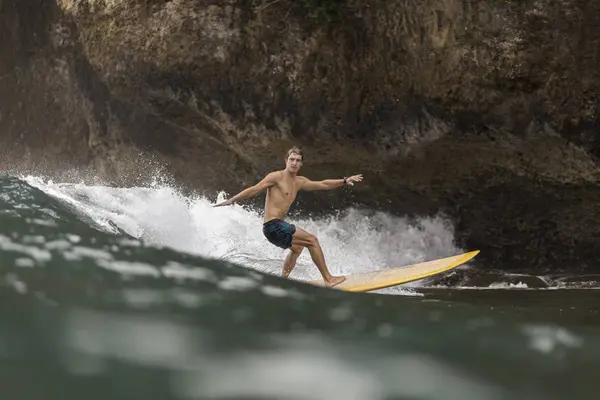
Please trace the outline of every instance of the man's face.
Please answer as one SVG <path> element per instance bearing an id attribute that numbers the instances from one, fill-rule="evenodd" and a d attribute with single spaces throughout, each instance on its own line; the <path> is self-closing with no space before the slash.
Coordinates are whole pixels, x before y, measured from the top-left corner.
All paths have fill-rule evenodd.
<path id="1" fill-rule="evenodd" d="M 302 156 L 296 153 L 291 153 L 287 159 L 286 162 L 286 167 L 289 171 L 294 172 L 298 172 L 302 164 Z"/>

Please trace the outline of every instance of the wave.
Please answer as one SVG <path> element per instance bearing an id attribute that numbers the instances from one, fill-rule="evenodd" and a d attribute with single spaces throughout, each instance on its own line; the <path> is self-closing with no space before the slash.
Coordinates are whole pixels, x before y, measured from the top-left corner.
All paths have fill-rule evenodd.
<path id="1" fill-rule="evenodd" d="M 206 257 L 231 262 L 269 274 L 280 274 L 286 252 L 268 243 L 263 236 L 261 212 L 237 204 L 227 207 L 213 208 L 209 199 L 202 197 L 186 197 L 172 187 L 160 184 L 149 187 L 117 188 L 46 181 L 39 177 L 27 176 L 24 180 L 53 198 L 70 205 L 81 215 L 109 231 L 120 231 L 151 244 Z M 454 244 L 454 232 L 450 222 L 441 217 L 413 219 L 395 216 L 378 211 L 349 208 L 324 218 L 292 217 L 289 221 L 318 236 L 329 268 L 334 274 L 347 274 L 367 272 L 406 265 L 453 255 L 463 251 Z M 291 276 L 298 279 L 318 279 L 320 275 L 307 252 L 303 251 Z"/>

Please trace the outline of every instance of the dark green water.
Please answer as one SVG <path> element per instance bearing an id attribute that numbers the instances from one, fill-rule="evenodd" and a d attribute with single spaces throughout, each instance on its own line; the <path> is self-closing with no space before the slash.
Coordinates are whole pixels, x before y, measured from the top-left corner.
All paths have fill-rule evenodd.
<path id="1" fill-rule="evenodd" d="M 0 379 L 5 399 L 369 399 L 596 399 L 600 362 L 599 290 L 593 289 L 553 289 L 535 290 L 417 287 L 389 293 L 351 294 L 314 287 L 272 276 L 224 260 L 244 260 L 252 257 L 252 247 L 236 254 L 232 249 L 251 245 L 256 237 L 250 231 L 254 216 L 239 210 L 212 216 L 203 208 L 194 208 L 194 201 L 159 208 L 152 192 L 122 190 L 118 197 L 107 188 L 37 185 L 7 177 L 0 178 Z M 441 229 L 430 221 L 405 238 L 405 252 L 435 245 L 442 254 L 446 246 Z M 239 243 L 239 238 L 209 234 L 203 221 L 211 217 L 248 235 L 247 243 Z M 327 221 L 327 236 L 345 243 L 343 223 L 368 223 L 361 219 Z M 276 270 L 282 260 L 273 255 L 247 263 L 266 265 L 265 271 Z M 182 249 L 195 245 L 222 260 L 211 259 Z M 386 232 L 392 222 L 375 216 L 377 232 Z M 372 242 L 362 239 L 367 254 L 369 246 L 382 245 L 380 236 L 370 236 Z M 188 233 L 162 246 L 182 229 Z M 137 214 L 126 215 L 122 210 L 136 206 Z M 135 225 L 143 217 L 147 223 Z"/>

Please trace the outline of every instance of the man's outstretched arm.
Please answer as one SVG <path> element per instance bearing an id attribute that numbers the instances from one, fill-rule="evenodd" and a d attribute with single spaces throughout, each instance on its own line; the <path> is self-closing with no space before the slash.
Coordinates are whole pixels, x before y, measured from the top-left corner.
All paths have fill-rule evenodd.
<path id="1" fill-rule="evenodd" d="M 363 181 L 362 174 L 358 174 L 342 179 L 330 179 L 319 181 L 312 181 L 306 178 L 304 180 L 302 185 L 301 190 L 309 191 L 320 190 L 327 190 L 336 188 L 345 185 L 345 184 L 354 185 L 354 183 Z"/>
<path id="2" fill-rule="evenodd" d="M 261 181 L 254 185 L 245 189 L 239 193 L 229 199 L 222 202 L 214 205 L 216 207 L 233 204 L 235 202 L 243 200 L 254 196 L 264 190 L 276 184 L 276 174 L 277 173 L 273 172 L 264 177 Z"/>

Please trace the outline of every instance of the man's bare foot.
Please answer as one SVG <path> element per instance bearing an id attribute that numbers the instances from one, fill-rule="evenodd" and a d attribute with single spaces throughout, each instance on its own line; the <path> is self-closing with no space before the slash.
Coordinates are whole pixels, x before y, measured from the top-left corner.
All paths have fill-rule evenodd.
<path id="1" fill-rule="evenodd" d="M 341 283 L 346 280 L 346 277 L 344 276 L 332 276 L 330 279 L 325 281 L 325 285 L 328 287 L 333 287 Z"/>

